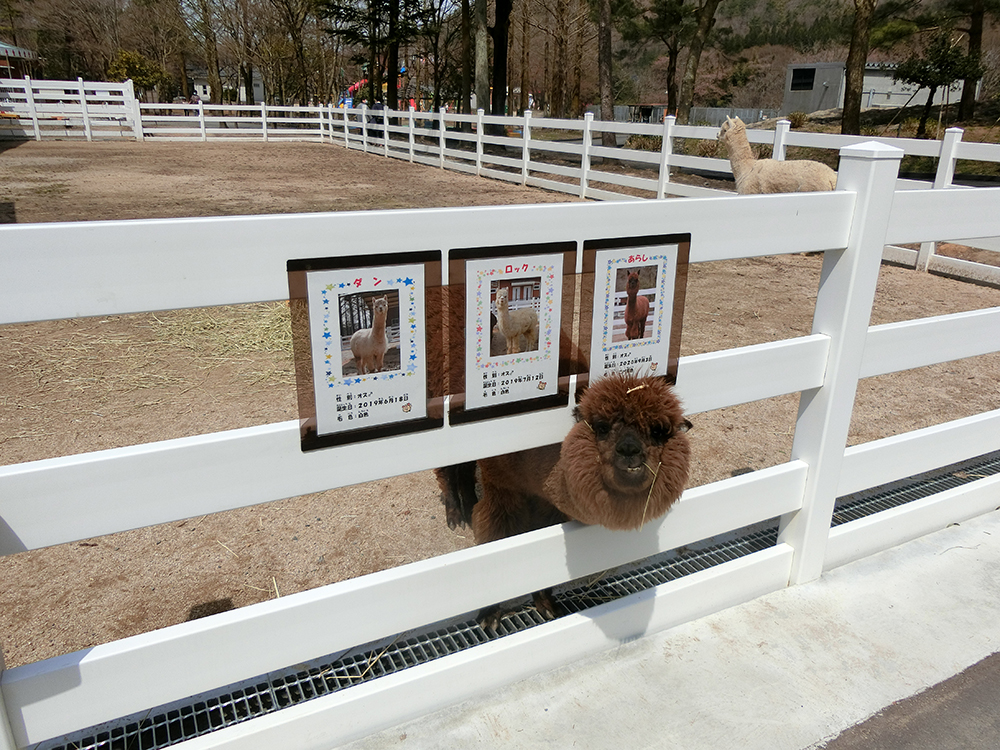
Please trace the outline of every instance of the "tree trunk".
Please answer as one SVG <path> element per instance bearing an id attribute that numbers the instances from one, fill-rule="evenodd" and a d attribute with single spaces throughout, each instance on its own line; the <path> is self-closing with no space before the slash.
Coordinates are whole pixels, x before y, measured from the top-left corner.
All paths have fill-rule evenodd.
<path id="1" fill-rule="evenodd" d="M 679 97 L 678 110 L 678 121 L 687 124 L 694 99 L 694 91 L 701 54 L 705 47 L 710 33 L 715 23 L 715 15 L 721 0 L 705 0 L 704 4 L 698 10 L 696 31 L 689 48 L 689 53 Z"/>
<path id="2" fill-rule="evenodd" d="M 610 0 L 598 0 L 599 4 L 598 43 L 598 67 L 600 102 L 600 116 L 602 120 L 610 122 L 614 120 L 613 68 L 612 39 L 612 17 Z M 610 132 L 602 132 L 602 145 L 614 148 L 617 144 L 615 134 Z"/>
<path id="3" fill-rule="evenodd" d="M 550 110 L 552 117 L 564 117 L 566 110 L 566 81 L 568 34 L 568 0 L 557 0 L 556 7 L 556 28 L 554 38 L 554 56 Z"/>
<path id="4" fill-rule="evenodd" d="M 199 24 L 201 26 L 203 47 L 209 87 L 210 91 L 209 98 L 209 103 L 222 103 L 222 89 L 217 40 L 214 24 L 215 20 L 208 0 L 198 0 Z"/>
<path id="5" fill-rule="evenodd" d="M 488 109 L 490 100 L 488 60 L 488 33 L 487 0 L 475 0 L 474 32 L 475 40 L 475 80 L 476 108 Z"/>
<path id="6" fill-rule="evenodd" d="M 501 116 L 506 115 L 507 84 L 507 75 L 510 17 L 513 7 L 513 0 L 495 0 L 495 25 L 493 29 L 494 56 L 493 61 L 493 84 L 491 104 L 491 110 L 492 114 Z"/>
<path id="7" fill-rule="evenodd" d="M 389 5 L 388 47 L 387 56 L 387 99 L 386 104 L 389 109 L 398 110 L 399 52 L 398 24 L 399 8 L 399 0 L 390 0 Z"/>
<path id="8" fill-rule="evenodd" d="M 968 51 L 969 57 L 976 63 L 981 61 L 985 7 L 985 0 L 973 0 L 970 16 Z M 979 79 L 966 78 L 963 82 L 963 88 L 958 111 L 957 120 L 962 122 L 970 120 L 974 116 L 976 103 L 976 86 Z"/>
<path id="9" fill-rule="evenodd" d="M 668 46 L 667 65 L 667 87 L 666 91 L 667 97 L 667 110 L 669 114 L 677 114 L 678 108 L 678 97 L 677 74 L 679 53 L 679 49 L 676 45 Z"/>
<path id="10" fill-rule="evenodd" d="M 529 23 L 530 13 L 528 4 L 531 0 L 522 0 L 521 6 L 522 16 L 521 41 L 520 99 L 519 114 L 523 115 L 524 111 L 530 108 L 529 87 L 529 78 L 528 71 L 530 60 L 529 52 L 530 48 L 530 27 Z"/>
<path id="11" fill-rule="evenodd" d="M 852 26 L 851 40 L 845 69 L 845 91 L 841 134 L 860 135 L 860 115 L 863 90 L 863 79 L 869 48 L 870 29 L 877 0 L 855 0 L 855 14 Z"/>
<path id="12" fill-rule="evenodd" d="M 179 55 L 179 70 L 181 92 L 186 102 L 188 101 L 192 92 L 189 85 L 189 81 L 186 70 L 187 66 L 187 59 L 185 54 L 182 50 Z"/>
<path id="13" fill-rule="evenodd" d="M 249 63 L 242 63 L 240 66 L 240 71 L 246 94 L 246 104 L 251 105 L 255 104 L 255 94 L 253 86 L 253 66 Z"/>
<path id="14" fill-rule="evenodd" d="M 462 0 L 461 31 L 462 54 L 461 77 L 461 87 L 459 107 L 459 112 L 467 114 L 471 112 L 472 70 L 471 17 L 470 0 Z"/>
<path id="15" fill-rule="evenodd" d="M 582 2 L 577 0 L 576 6 L 577 18 L 577 23 L 574 38 L 573 63 L 573 73 L 572 78 L 570 112 L 572 116 L 576 117 L 581 115 L 583 111 L 582 92 L 582 67 L 583 47 L 588 17 Z"/>
<path id="16" fill-rule="evenodd" d="M 925 103 L 915 136 L 917 138 L 926 138 L 926 126 L 932 111 L 934 97 L 938 87 L 932 84 L 929 88 L 928 96 Z"/>

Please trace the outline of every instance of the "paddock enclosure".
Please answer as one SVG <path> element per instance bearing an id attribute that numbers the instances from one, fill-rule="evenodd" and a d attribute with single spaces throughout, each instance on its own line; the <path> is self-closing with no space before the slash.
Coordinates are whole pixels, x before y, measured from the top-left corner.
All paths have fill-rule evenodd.
<path id="1" fill-rule="evenodd" d="M 800 397 L 790 460 L 779 465 L 691 488 L 665 517 L 633 533 L 569 524 L 403 566 L 4 671 L 0 685 L 5 720 L 0 747 L 237 747 L 329 747 L 618 644 L 822 575 L 824 571 L 1000 506 L 1000 409 L 848 447 L 848 427 L 857 390 L 886 374 L 1000 352 L 1000 307 L 871 326 L 869 321 L 884 248 L 1000 236 L 1000 188 L 909 189 L 897 179 L 902 150 L 879 142 L 852 142 L 839 149 L 839 184 L 833 193 L 769 196 L 703 195 L 672 199 L 379 212 L 380 233 L 371 232 L 372 212 L 0 226 L 0 323 L 9 324 L 288 299 L 288 259 L 437 252 L 446 275 L 452 253 L 464 248 L 570 242 L 578 274 L 587 240 L 691 233 L 691 264 L 822 252 L 822 268 L 810 332 L 766 343 L 681 357 L 677 387 L 689 416 L 789 394 Z M 302 453 L 297 420 L 0 467 L 0 549 L 5 555 L 560 441 L 572 422 L 568 406 L 480 422 L 445 425 L 433 431 Z M 471 619 L 481 606 L 561 585 L 570 613 L 546 624 L 519 614 L 496 636 L 484 634 Z M 366 460 L 373 448 L 396 458 L 391 466 Z M 610 571 L 598 583 L 573 583 Z"/>

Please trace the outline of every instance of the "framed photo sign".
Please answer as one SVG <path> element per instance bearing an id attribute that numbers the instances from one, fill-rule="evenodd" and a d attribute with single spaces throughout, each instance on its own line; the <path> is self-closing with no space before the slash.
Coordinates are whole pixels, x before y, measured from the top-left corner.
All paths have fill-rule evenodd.
<path id="1" fill-rule="evenodd" d="M 427 333 L 427 290 L 440 287 L 440 256 L 436 253 L 411 253 L 366 257 L 362 266 L 356 258 L 288 260 L 303 450 L 439 427 L 444 423 L 440 403 L 430 403 L 436 395 L 429 387 L 432 372 L 440 371 L 440 343 Z"/>
<path id="2" fill-rule="evenodd" d="M 568 403 L 568 390 L 560 364 L 560 348 L 564 341 L 564 315 L 572 322 L 572 275 L 575 259 L 575 243 L 553 243 L 453 251 L 450 271 L 452 288 L 464 285 L 464 353 L 457 347 L 450 347 L 449 357 L 462 356 L 464 361 L 464 395 L 453 399 L 450 417 L 453 422 L 471 421 L 524 412 Z"/>
<path id="3" fill-rule="evenodd" d="M 589 307 L 589 344 L 590 378 L 599 378 L 610 372 L 620 372 L 646 376 L 661 375 L 675 382 L 679 353 L 690 241 L 690 234 L 588 241 L 584 243 L 584 277 L 593 274 L 593 303 Z"/>

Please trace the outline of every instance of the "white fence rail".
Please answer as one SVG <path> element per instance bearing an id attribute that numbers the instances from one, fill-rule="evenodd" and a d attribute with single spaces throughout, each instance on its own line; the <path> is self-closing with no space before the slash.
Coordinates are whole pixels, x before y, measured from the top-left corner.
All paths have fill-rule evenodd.
<path id="1" fill-rule="evenodd" d="M 679 170 L 693 170 L 723 176 L 732 175 L 728 159 L 691 155 L 697 141 L 716 139 L 718 127 L 677 125 L 671 116 L 661 124 L 604 122 L 587 115 L 581 120 L 533 118 L 530 111 L 519 117 L 453 114 L 446 111 L 424 112 L 318 106 L 228 105 L 137 102 L 130 83 L 38 81 L 0 78 L 0 138 L 150 138 L 191 141 L 228 140 L 329 142 L 371 153 L 600 200 L 620 200 L 635 197 L 693 197 L 726 194 L 719 189 L 685 184 L 670 178 Z M 1000 162 L 1000 144 L 963 143 L 961 128 L 950 128 L 942 140 L 849 136 L 791 131 L 789 121 L 779 120 L 774 130 L 750 129 L 749 141 L 771 147 L 772 157 L 783 161 L 788 146 L 832 151 L 871 140 L 902 149 L 905 155 L 937 159 L 934 181 L 898 180 L 899 189 L 953 188 L 956 161 Z M 937 255 L 935 242 L 922 242 L 920 249 L 887 248 L 886 258 L 915 267 L 1000 285 L 1000 272 L 994 267 Z M 1000 238 L 965 237 L 946 240 L 1000 252 Z M 629 137 L 661 140 L 659 150 L 630 147 Z M 614 136 L 616 147 L 600 145 L 604 133 Z"/>
<path id="2" fill-rule="evenodd" d="M 381 212 L 378 235 L 371 233 L 371 212 L 1 226 L 0 324 L 286 299 L 288 258 L 440 249 L 446 270 L 451 249 L 482 245 L 485 226 L 496 246 L 574 240 L 580 254 L 585 239 L 691 232 L 691 263 L 814 251 L 825 254 L 812 334 L 771 343 L 681 358 L 677 387 L 690 414 L 790 393 L 803 394 L 790 462 L 690 490 L 671 513 L 639 532 L 621 533 L 575 524 L 554 527 L 5 671 L 0 678 L 0 750 L 20 748 L 109 720 L 455 616 L 491 604 L 775 517 L 783 519 L 777 546 L 630 597 L 203 736 L 184 747 L 328 747 L 575 658 L 820 575 L 823 570 L 998 506 L 1000 477 L 985 478 L 936 497 L 830 529 L 837 496 L 1000 449 L 1000 413 L 994 412 L 844 450 L 858 378 L 1000 350 L 1000 308 L 870 328 L 868 322 L 884 244 L 1000 235 L 1000 189 L 895 191 L 900 150 L 872 143 L 841 150 L 839 189 L 833 193 Z M 354 445 L 302 453 L 296 421 L 0 467 L 0 553 L 6 554 L 357 483 L 562 440 L 572 421 L 566 408 L 379 440 L 379 450 L 397 456 L 390 468 L 363 460 L 372 446 Z M 349 121 L 334 138 L 377 151 L 357 122 Z M 411 113 L 402 129 L 429 131 L 442 142 L 454 134 L 416 126 L 415 120 L 445 116 Z M 450 158 L 445 151 L 420 151 L 411 137 L 402 141 L 414 158 Z"/>

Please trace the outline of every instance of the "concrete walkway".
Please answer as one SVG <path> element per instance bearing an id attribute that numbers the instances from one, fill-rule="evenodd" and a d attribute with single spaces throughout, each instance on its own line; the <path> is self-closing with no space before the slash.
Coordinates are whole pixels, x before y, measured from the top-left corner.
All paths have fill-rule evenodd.
<path id="1" fill-rule="evenodd" d="M 641 748 L 798 750 L 825 747 L 834 750 L 893 748 L 1000 748 L 999 659 L 983 660 L 1000 650 L 1000 513 L 994 512 L 827 573 L 819 581 L 785 590 L 629 644 L 355 742 L 345 747 L 357 750 L 392 748 L 578 748 L 636 750 Z"/>

